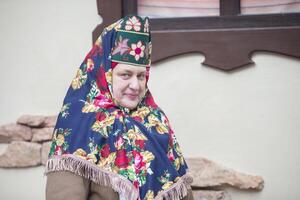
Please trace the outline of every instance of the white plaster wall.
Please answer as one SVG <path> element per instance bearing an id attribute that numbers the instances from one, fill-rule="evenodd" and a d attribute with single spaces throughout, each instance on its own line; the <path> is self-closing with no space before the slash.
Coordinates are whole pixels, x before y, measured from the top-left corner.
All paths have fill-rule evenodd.
<path id="1" fill-rule="evenodd" d="M 13 122 L 22 114 L 39 114 L 48 115 L 57 114 L 61 106 L 62 100 L 70 83 L 83 59 L 91 47 L 92 41 L 92 32 L 96 25 L 101 23 L 102 19 L 97 15 L 96 0 L 0 0 L 0 92 L 1 100 L 0 109 L 0 124 Z M 44 199 L 45 184 L 44 171 L 43 167 L 25 169 L 0 169 L 0 200 L 40 200 Z M 0 144 L 0 152 L 4 151 L 6 145 Z"/>
<path id="2" fill-rule="evenodd" d="M 252 56 L 256 64 L 235 72 L 227 73 L 200 65 L 204 58 L 201 54 L 190 54 L 169 59 L 153 66 L 149 86 L 157 102 L 165 111 L 168 115 L 186 156 L 203 156 L 235 169 L 249 173 L 262 175 L 266 180 L 265 189 L 261 192 L 246 192 L 229 189 L 234 200 L 296 200 L 300 199 L 300 192 L 297 187 L 300 180 L 299 136 L 300 100 L 300 60 L 268 53 L 259 53 Z M 96 2 L 89 0 L 54 0 L 50 1 L 42 0 L 0 0 L 0 7 L 0 92 L 1 96 L 0 113 L 0 124 L 13 122 L 22 114 L 40 114 L 47 115 L 56 114 L 59 109 L 69 84 L 81 62 L 91 46 L 91 32 L 102 19 L 97 15 Z M 37 200 L 44 199 L 45 179 L 43 175 L 43 167 L 25 169 L 0 169 L 0 198 L 14 200 L 23 199 Z M 0 148 L 0 154 L 5 149 L 6 145 L 2 144 Z"/>
<path id="3" fill-rule="evenodd" d="M 94 0 L 0 0 L 0 57 L 0 72 L 1 105 L 0 110 L 1 116 L 0 123 L 10 122 L 16 119 L 20 114 L 27 113 L 39 114 L 40 113 L 51 114 L 56 113 L 61 103 L 60 101 L 64 96 L 71 80 L 75 73 L 77 68 L 92 45 L 91 33 L 96 26 L 103 21 L 97 14 L 96 1 Z"/>
<path id="4" fill-rule="evenodd" d="M 229 190 L 234 200 L 296 200 L 300 199 L 300 193 L 298 189 L 300 178 L 299 136 L 300 124 L 300 60 L 267 53 L 254 54 L 253 59 L 256 64 L 243 69 L 228 73 L 200 65 L 205 57 L 195 54 L 191 54 L 177 57 L 155 65 L 152 69 L 150 88 L 159 105 L 163 108 L 168 115 L 185 154 L 189 156 L 203 156 L 220 163 L 225 166 L 247 173 L 262 175 L 265 180 L 265 189 L 261 192 L 246 192 L 235 190 Z"/>

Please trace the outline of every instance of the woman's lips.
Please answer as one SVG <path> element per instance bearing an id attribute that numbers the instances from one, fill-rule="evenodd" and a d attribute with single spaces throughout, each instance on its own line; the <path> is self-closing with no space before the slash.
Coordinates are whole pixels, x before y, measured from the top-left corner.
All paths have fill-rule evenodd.
<path id="1" fill-rule="evenodd" d="M 138 94 L 123 94 L 129 98 L 129 99 L 134 100 L 137 98 L 138 98 Z"/>

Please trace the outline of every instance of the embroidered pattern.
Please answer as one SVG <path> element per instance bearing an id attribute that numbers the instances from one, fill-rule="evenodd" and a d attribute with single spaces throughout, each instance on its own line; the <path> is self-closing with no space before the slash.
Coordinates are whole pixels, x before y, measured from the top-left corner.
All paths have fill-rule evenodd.
<path id="1" fill-rule="evenodd" d="M 144 57 L 144 54 L 145 46 L 141 44 L 143 43 L 140 41 L 136 44 L 132 44 L 131 47 L 132 50 L 130 51 L 130 55 L 134 56 L 136 61 L 137 61 L 142 57 Z"/>
<path id="2" fill-rule="evenodd" d="M 129 31 L 133 29 L 138 32 L 141 30 L 141 23 L 137 17 L 133 16 L 134 17 L 130 17 L 126 22 L 125 30 Z"/>

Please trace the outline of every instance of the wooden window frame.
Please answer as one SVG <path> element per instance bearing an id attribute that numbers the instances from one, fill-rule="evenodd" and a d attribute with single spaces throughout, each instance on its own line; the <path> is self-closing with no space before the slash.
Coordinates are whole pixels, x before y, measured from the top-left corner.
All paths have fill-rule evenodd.
<path id="1" fill-rule="evenodd" d="M 257 15 L 240 15 L 240 0 L 220 0 L 220 16 L 204 17 L 163 18 L 150 19 L 153 47 L 152 61 L 155 62 L 177 55 L 194 52 L 201 52 L 205 57 L 203 64 L 216 68 L 224 70 L 233 70 L 254 62 L 251 59 L 251 54 L 256 51 L 267 51 L 300 58 L 300 13 L 273 14 Z M 137 0 L 97 0 L 98 14 L 103 17 L 103 23 L 96 28 L 93 32 L 93 42 L 100 35 L 103 28 L 121 18 L 129 14 L 137 14 Z"/>

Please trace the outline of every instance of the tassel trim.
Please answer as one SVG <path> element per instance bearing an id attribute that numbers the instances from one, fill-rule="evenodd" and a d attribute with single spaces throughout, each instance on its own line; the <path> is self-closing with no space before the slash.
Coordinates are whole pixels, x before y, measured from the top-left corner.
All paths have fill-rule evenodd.
<path id="1" fill-rule="evenodd" d="M 139 199 L 139 192 L 129 180 L 122 176 L 118 174 L 108 171 L 102 169 L 93 164 L 88 161 L 79 158 L 75 156 L 70 154 L 71 155 L 54 156 L 48 159 L 46 166 L 45 175 L 51 172 L 60 171 L 70 171 L 94 182 L 97 184 L 110 187 L 117 192 L 122 196 L 128 200 L 132 200 Z"/>
<path id="2" fill-rule="evenodd" d="M 161 192 L 155 197 L 155 200 L 180 200 L 184 198 L 188 194 L 188 190 L 191 189 L 191 183 L 193 182 L 193 178 L 188 174 L 186 174 L 183 176 L 175 183 L 169 188 L 168 189 Z"/>
<path id="3" fill-rule="evenodd" d="M 45 175 L 52 172 L 59 171 L 70 171 L 76 174 L 92 181 L 97 184 L 110 187 L 117 192 L 123 197 L 128 200 L 134 200 L 139 199 L 139 192 L 129 180 L 122 176 L 118 174 L 108 171 L 104 170 L 89 162 L 71 154 L 67 155 L 53 156 L 47 160 L 46 166 Z M 193 181 L 192 177 L 188 174 L 185 174 L 175 183 L 169 188 L 159 193 L 154 199 L 157 200 L 180 200 L 184 198 L 188 193 L 188 189 L 191 189 L 191 184 Z"/>

